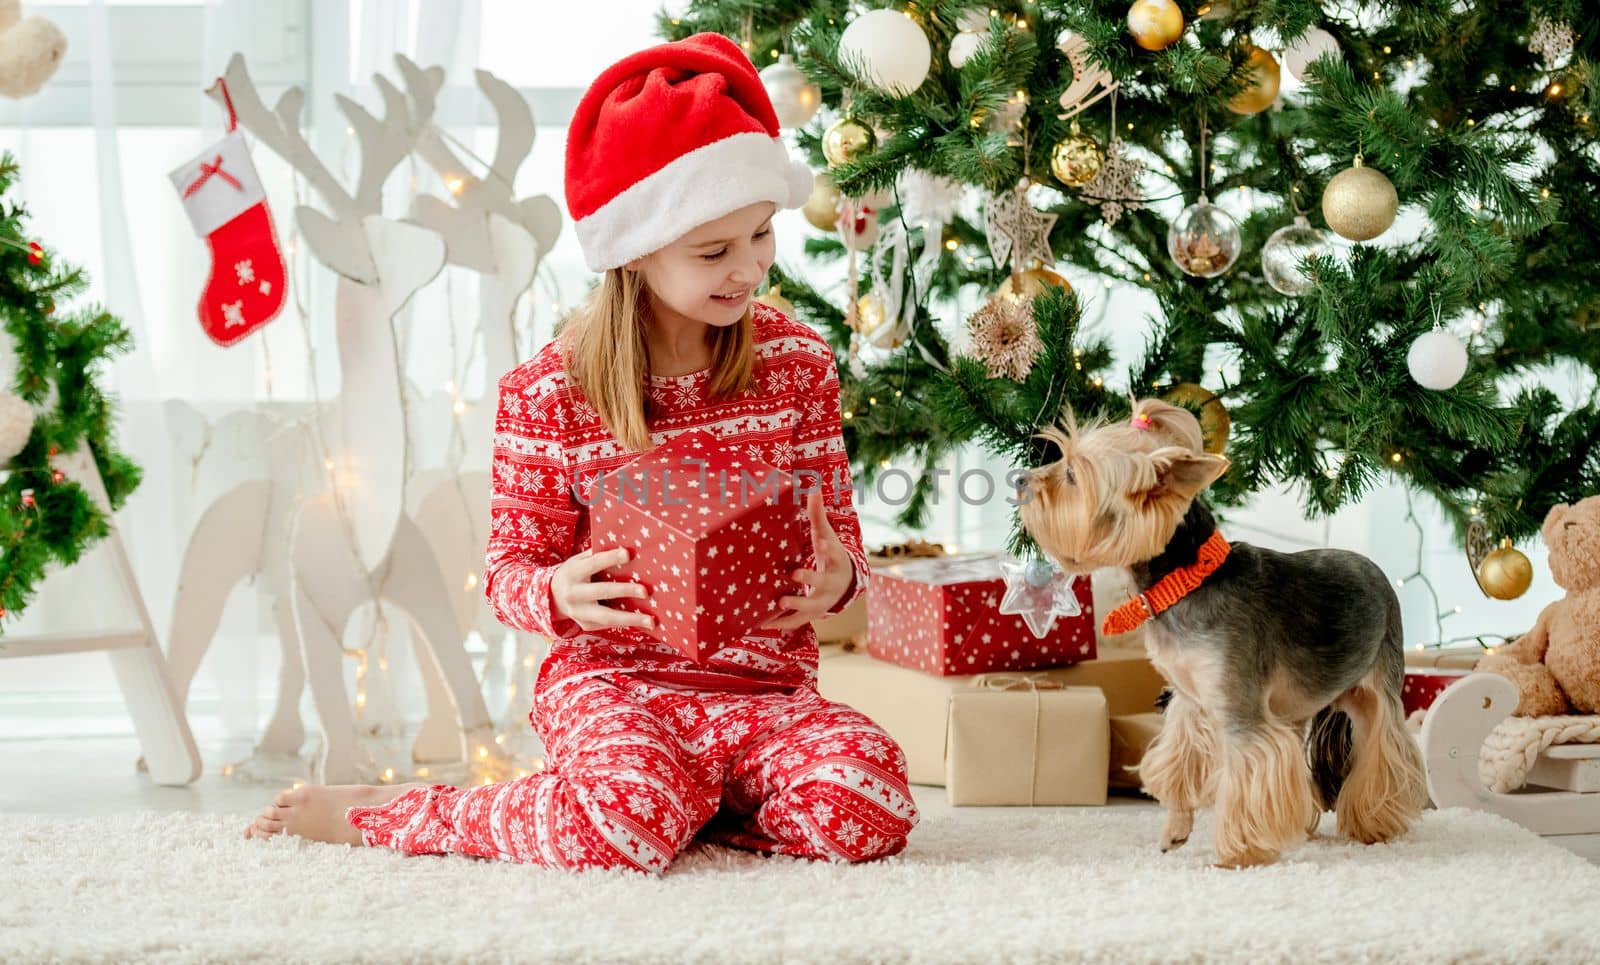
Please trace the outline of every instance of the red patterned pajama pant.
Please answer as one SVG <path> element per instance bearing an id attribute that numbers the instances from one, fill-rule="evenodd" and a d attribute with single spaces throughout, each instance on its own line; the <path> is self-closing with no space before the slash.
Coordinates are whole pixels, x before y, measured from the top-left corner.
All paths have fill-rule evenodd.
<path id="1" fill-rule="evenodd" d="M 907 788 L 904 755 L 894 741 L 865 715 L 807 690 L 746 693 L 683 689 L 622 673 L 560 679 L 536 700 L 532 720 L 547 745 L 547 768 L 531 777 L 476 787 L 432 786 L 412 789 L 385 806 L 350 808 L 346 816 L 369 844 L 415 854 L 454 853 L 570 869 L 623 867 L 662 873 L 698 833 L 702 840 L 753 850 L 835 861 L 862 861 L 899 853 L 919 816 Z"/>

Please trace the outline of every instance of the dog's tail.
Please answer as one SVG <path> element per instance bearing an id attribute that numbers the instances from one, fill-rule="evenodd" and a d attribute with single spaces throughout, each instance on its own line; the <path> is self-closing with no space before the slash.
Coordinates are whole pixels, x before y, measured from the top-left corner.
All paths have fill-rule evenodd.
<path id="1" fill-rule="evenodd" d="M 1312 720 L 1306 741 L 1306 751 L 1320 811 L 1331 810 L 1350 771 L 1353 745 L 1353 725 L 1348 715 L 1330 705 L 1320 710 Z"/>
<path id="2" fill-rule="evenodd" d="M 1349 715 L 1333 704 L 1316 713 L 1307 735 L 1306 750 L 1316 792 L 1323 810 L 1332 809 L 1351 771 L 1355 755 L 1353 722 Z M 1403 718 L 1401 695 L 1405 673 L 1402 625 L 1397 600 L 1391 607 L 1387 618 L 1384 638 L 1379 647 L 1370 676 L 1375 691 L 1375 699 L 1386 707 L 1391 718 Z"/>

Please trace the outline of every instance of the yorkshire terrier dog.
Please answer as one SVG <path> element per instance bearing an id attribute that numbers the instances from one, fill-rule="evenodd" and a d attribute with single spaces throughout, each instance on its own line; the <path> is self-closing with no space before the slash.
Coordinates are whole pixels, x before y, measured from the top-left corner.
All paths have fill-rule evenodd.
<path id="1" fill-rule="evenodd" d="M 1198 495 L 1228 469 L 1227 459 L 1204 451 L 1198 421 L 1189 411 L 1157 400 L 1136 401 L 1130 421 L 1079 428 L 1071 422 L 1037 433 L 1059 449 L 1059 459 L 1027 473 L 1019 494 L 1021 522 L 1043 550 L 1069 572 L 1086 573 L 1106 566 L 1123 569 L 1141 592 L 1106 617 L 1105 633 L 1122 633 L 1146 623 L 1146 649 L 1172 690 L 1162 728 L 1139 764 L 1141 782 L 1167 808 L 1160 849 L 1171 850 L 1188 840 L 1196 807 L 1213 807 L 1216 817 L 1215 850 L 1221 866 L 1267 865 L 1315 831 L 1324 810 L 1333 809 L 1340 834 L 1370 844 L 1405 833 L 1427 798 L 1420 750 L 1402 725 L 1403 637 L 1399 603 L 1389 581 L 1375 563 L 1353 552 L 1324 548 L 1288 554 L 1225 540 Z"/>

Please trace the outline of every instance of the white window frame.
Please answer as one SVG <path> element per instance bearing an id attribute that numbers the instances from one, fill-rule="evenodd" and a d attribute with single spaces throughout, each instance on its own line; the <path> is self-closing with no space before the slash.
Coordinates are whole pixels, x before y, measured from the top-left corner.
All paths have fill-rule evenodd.
<path id="1" fill-rule="evenodd" d="M 221 72 L 224 53 L 204 51 L 205 6 L 155 3 L 106 7 L 111 40 L 114 114 L 118 127 L 195 127 L 215 120 L 212 104 L 199 95 L 209 71 Z M 287 86 L 310 88 L 313 76 L 348 76 L 348 26 L 337 26 L 350 10 L 346 2 L 321 0 L 313 12 L 312 0 L 256 0 L 247 7 L 252 39 L 250 74 L 270 105 Z M 37 94 L 22 101 L 0 100 L 0 127 L 93 127 L 90 65 L 87 60 L 92 11 L 86 6 L 47 6 L 37 10 L 55 22 L 70 39 L 67 61 Z M 468 78 L 452 78 L 437 104 L 435 119 L 447 127 L 494 126 L 495 115 Z M 540 126 L 566 126 L 583 92 L 579 87 L 518 87 Z M 309 95 L 302 126 L 311 127 L 313 116 L 333 106 Z"/>

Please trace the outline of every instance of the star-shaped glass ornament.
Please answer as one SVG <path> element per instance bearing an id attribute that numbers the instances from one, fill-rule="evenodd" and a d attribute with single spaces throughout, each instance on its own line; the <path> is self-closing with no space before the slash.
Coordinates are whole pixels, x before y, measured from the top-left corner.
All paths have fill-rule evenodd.
<path id="1" fill-rule="evenodd" d="M 999 563 L 1006 583 L 1006 590 L 998 609 L 999 613 L 1021 615 L 1036 638 L 1042 639 L 1049 634 L 1058 616 L 1078 616 L 1082 609 L 1073 588 L 1075 578 L 1049 562 L 1038 560 L 1023 562 L 1003 560 Z"/>
<path id="2" fill-rule="evenodd" d="M 1032 259 L 1044 266 L 1054 265 L 1055 260 L 1048 241 L 1049 234 L 1059 216 L 1034 209 L 1026 196 L 1028 180 L 1024 177 L 1011 192 L 991 198 L 985 211 L 985 234 L 995 265 L 1009 264 L 1014 273 L 1019 273 Z"/>

